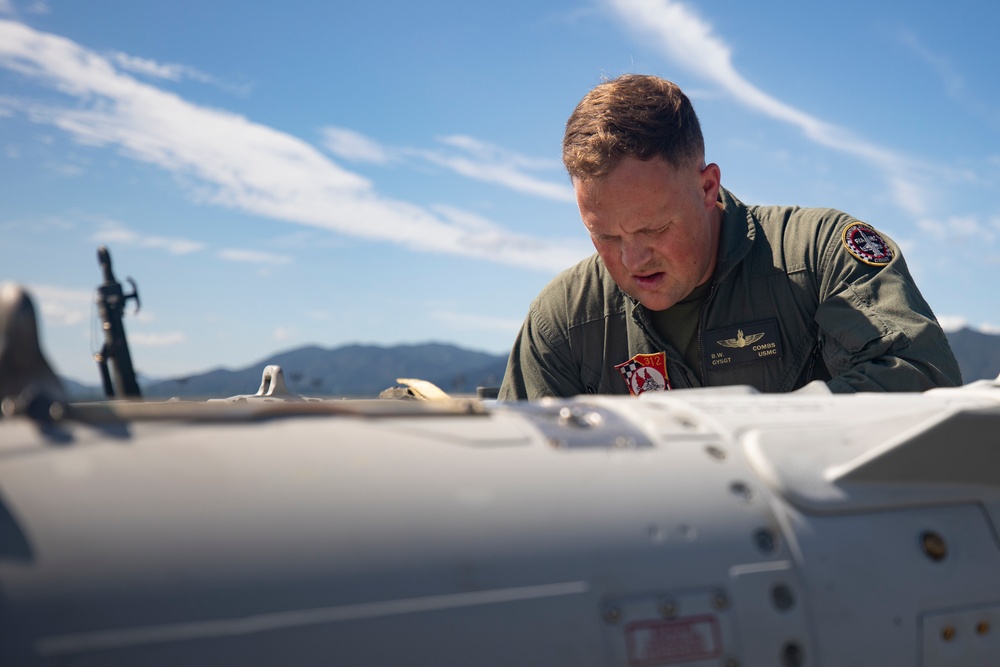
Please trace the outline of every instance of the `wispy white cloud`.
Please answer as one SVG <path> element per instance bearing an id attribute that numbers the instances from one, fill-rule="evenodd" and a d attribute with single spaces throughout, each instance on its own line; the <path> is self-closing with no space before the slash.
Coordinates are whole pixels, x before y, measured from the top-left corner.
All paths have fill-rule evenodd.
<path id="1" fill-rule="evenodd" d="M 949 333 L 958 331 L 969 326 L 967 319 L 961 316 L 942 316 L 938 315 L 937 319 L 943 330 Z"/>
<path id="2" fill-rule="evenodd" d="M 563 10 L 558 10 L 544 14 L 534 22 L 534 26 L 540 28 L 547 28 L 550 26 L 573 26 L 598 14 L 600 10 L 596 7 L 592 5 L 586 5 L 584 6 L 576 7 Z"/>
<path id="3" fill-rule="evenodd" d="M 254 250 L 229 248 L 221 250 L 217 254 L 218 257 L 229 261 L 275 266 L 284 265 L 292 262 L 293 258 L 289 256 Z"/>
<path id="4" fill-rule="evenodd" d="M 114 243 L 144 248 L 161 249 L 175 255 L 181 255 L 199 251 L 205 249 L 205 244 L 200 242 L 182 238 L 168 237 L 141 234 L 115 221 L 104 221 L 98 230 L 90 239 L 100 243 Z"/>
<path id="5" fill-rule="evenodd" d="M 295 333 L 295 328 L 282 326 L 275 329 L 272 333 L 272 338 L 277 341 L 285 341 L 291 339 Z"/>
<path id="6" fill-rule="evenodd" d="M 44 0 L 33 0 L 27 4 L 24 11 L 30 14 L 45 15 L 51 13 L 51 9 L 48 3 Z"/>
<path id="7" fill-rule="evenodd" d="M 43 284 L 31 284 L 26 287 L 36 306 L 41 312 L 41 316 L 45 325 L 57 327 L 78 325 L 88 319 L 95 300 L 95 293 L 90 291 Z"/>
<path id="8" fill-rule="evenodd" d="M 1000 325 L 985 323 L 977 325 L 971 324 L 965 317 L 959 316 L 939 315 L 937 319 L 943 330 L 949 333 L 955 332 L 965 328 L 982 333 L 995 335 L 1000 334 Z"/>
<path id="9" fill-rule="evenodd" d="M 996 239 L 998 230 L 988 224 L 984 224 L 976 215 L 966 215 L 964 216 L 950 216 L 944 219 L 938 219 L 922 218 L 917 221 L 917 227 L 929 237 L 937 241 L 950 241 L 974 239 L 981 243 L 991 243 Z"/>
<path id="10" fill-rule="evenodd" d="M 121 69 L 134 73 L 151 77 L 174 81 L 178 81 L 186 77 L 201 81 L 205 81 L 210 77 L 193 68 L 178 64 L 163 64 L 147 59 L 130 55 L 120 52 L 112 52 L 109 57 Z"/>
<path id="11" fill-rule="evenodd" d="M 541 158 L 529 157 L 477 139 L 466 135 L 450 135 L 438 138 L 440 143 L 465 152 L 468 156 L 480 162 L 502 164 L 517 169 L 544 170 L 562 170 L 562 164 L 558 160 Z"/>
<path id="12" fill-rule="evenodd" d="M 559 201 L 575 202 L 574 191 L 567 181 L 558 182 L 541 179 L 526 172 L 533 170 L 556 170 L 561 172 L 561 164 L 557 161 L 532 158 L 508 151 L 497 146 L 466 136 L 457 135 L 440 138 L 440 142 L 453 150 L 449 152 L 444 150 L 420 151 L 420 155 L 431 162 L 449 169 L 465 177 L 502 186 L 518 192 Z"/>
<path id="13" fill-rule="evenodd" d="M 335 155 L 350 161 L 384 164 L 416 158 L 445 168 L 464 177 L 496 185 L 524 194 L 558 201 L 575 202 L 574 193 L 562 172 L 562 165 L 558 160 L 529 157 L 465 135 L 450 135 L 436 139 L 442 148 L 422 149 L 387 147 L 369 137 L 345 128 L 328 127 L 323 130 L 324 146 Z M 563 180 L 549 180 L 531 172 L 545 171 L 558 173 Z"/>
<path id="14" fill-rule="evenodd" d="M 23 5 L 24 13 L 38 15 L 45 15 L 51 13 L 51 9 L 48 3 L 43 0 L 30 0 Z M 13 0 L 0 0 L 0 15 L 5 15 L 14 17 L 18 16 L 18 11 Z"/>
<path id="15" fill-rule="evenodd" d="M 927 183 L 920 173 L 928 168 L 910 158 L 854 136 L 850 131 L 826 122 L 783 102 L 753 85 L 740 74 L 733 64 L 731 49 L 713 30 L 712 26 L 686 5 L 674 0 L 606 0 L 619 19 L 633 32 L 649 41 L 650 45 L 678 64 L 720 87 L 745 106 L 774 119 L 797 127 L 815 143 L 859 158 L 880 169 L 884 174 L 897 204 L 912 214 L 926 214 L 929 204 L 926 195 Z"/>
<path id="16" fill-rule="evenodd" d="M 929 66 L 942 82 L 947 93 L 954 98 L 959 96 L 965 91 L 965 83 L 963 78 L 954 67 L 950 60 L 942 55 L 934 52 L 923 43 L 915 32 L 907 29 L 900 29 L 897 33 L 897 38 L 899 42 Z"/>
<path id="17" fill-rule="evenodd" d="M 940 80 L 946 94 L 968 112 L 977 116 L 989 123 L 995 128 L 1000 128 L 1000 110 L 990 107 L 975 97 L 966 82 L 965 78 L 948 57 L 933 50 L 912 30 L 900 29 L 897 33 L 897 38 L 900 43 L 930 68 L 931 72 Z"/>
<path id="18" fill-rule="evenodd" d="M 492 223 L 489 229 L 471 230 L 451 223 L 423 207 L 379 196 L 368 180 L 339 166 L 310 145 L 290 135 L 226 111 L 202 107 L 123 73 L 107 58 L 62 37 L 40 32 L 17 22 L 0 20 L 0 66 L 73 97 L 73 103 L 64 107 L 35 102 L 28 117 L 35 122 L 58 127 L 80 143 L 97 147 L 114 147 L 132 159 L 152 164 L 201 184 L 204 201 L 287 222 L 317 227 L 344 234 L 398 244 L 414 250 L 459 255 L 540 270 L 558 270 L 590 253 L 582 241 L 571 239 L 542 239 L 512 232 Z"/>
<path id="19" fill-rule="evenodd" d="M 239 84 L 225 81 L 191 66 L 175 63 L 160 63 L 156 61 L 119 52 L 111 52 L 108 57 L 118 68 L 141 76 L 176 82 L 184 80 L 189 80 L 212 85 L 238 95 L 245 95 L 249 93 L 251 87 L 247 84 Z"/>
<path id="20" fill-rule="evenodd" d="M 39 217 L 19 218 L 0 222 L 0 231 L 11 234 L 24 234 L 28 233 L 45 235 L 50 234 L 61 234 L 76 228 L 76 223 L 73 219 L 57 216 L 37 216 Z"/>
<path id="21" fill-rule="evenodd" d="M 374 140 L 362 134 L 346 128 L 332 127 L 327 127 L 322 130 L 324 146 L 336 156 L 351 161 L 381 164 L 386 164 L 396 159 L 386 148 Z"/>

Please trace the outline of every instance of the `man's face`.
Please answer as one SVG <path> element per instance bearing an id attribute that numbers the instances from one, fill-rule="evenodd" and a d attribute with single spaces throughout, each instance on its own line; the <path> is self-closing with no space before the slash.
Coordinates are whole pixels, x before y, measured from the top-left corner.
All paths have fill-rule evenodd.
<path id="1" fill-rule="evenodd" d="M 703 168 L 694 165 L 678 169 L 660 158 L 644 161 L 627 157 L 618 167 L 600 179 L 574 179 L 574 186 L 583 223 L 589 231 L 596 249 L 613 278 L 621 289 L 651 310 L 663 310 L 684 299 L 699 285 L 709 280 L 715 267 L 722 214 L 717 204 L 720 174 L 718 166 L 712 163 Z"/>

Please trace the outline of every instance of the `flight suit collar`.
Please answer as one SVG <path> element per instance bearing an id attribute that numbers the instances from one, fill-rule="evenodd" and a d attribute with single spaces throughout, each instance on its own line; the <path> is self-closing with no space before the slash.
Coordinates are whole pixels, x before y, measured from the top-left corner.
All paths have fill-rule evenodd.
<path id="1" fill-rule="evenodd" d="M 728 275 L 749 253 L 755 238 L 756 229 L 755 220 L 748 208 L 729 191 L 720 187 L 719 200 L 723 207 L 723 218 L 721 224 L 719 246 L 716 266 L 712 279 L 712 284 L 718 284 L 724 281 Z"/>

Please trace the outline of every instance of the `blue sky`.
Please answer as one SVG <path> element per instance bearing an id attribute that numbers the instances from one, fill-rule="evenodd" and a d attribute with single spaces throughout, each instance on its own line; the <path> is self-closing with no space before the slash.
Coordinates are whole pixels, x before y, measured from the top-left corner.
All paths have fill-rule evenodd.
<path id="1" fill-rule="evenodd" d="M 869 222 L 898 241 L 925 296 L 944 324 L 1000 332 L 1000 86 L 995 28 L 1000 11 L 989 3 L 840 2 L 833 6 L 657 0 L 340 3 L 336 2 L 0 0 L 0 278 L 28 285 L 40 306 L 45 350 L 61 373 L 97 385 L 92 353 L 100 344 L 92 301 L 100 277 L 95 251 L 101 243 L 110 247 L 118 279 L 136 278 L 142 310 L 125 318 L 135 366 L 149 377 L 168 377 L 248 364 L 274 351 L 312 344 L 447 342 L 495 353 L 507 352 L 531 299 L 556 272 L 592 252 L 560 163 L 561 128 L 581 95 L 604 78 L 628 72 L 654 73 L 679 83 L 694 100 L 706 137 L 708 159 L 721 165 L 723 184 L 748 203 L 835 207 Z"/>

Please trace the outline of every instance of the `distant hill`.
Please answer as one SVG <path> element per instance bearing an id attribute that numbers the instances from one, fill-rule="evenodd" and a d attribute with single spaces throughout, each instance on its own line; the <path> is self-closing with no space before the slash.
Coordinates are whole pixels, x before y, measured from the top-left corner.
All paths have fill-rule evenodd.
<path id="1" fill-rule="evenodd" d="M 449 344 L 430 343 L 389 347 L 369 345 L 353 345 L 330 349 L 315 346 L 305 347 L 271 355 L 238 370 L 218 369 L 197 375 L 150 383 L 141 387 L 146 397 L 220 397 L 255 393 L 260 385 L 264 366 L 275 364 L 282 366 L 287 386 L 290 392 L 311 396 L 375 397 L 386 388 L 396 385 L 396 378 L 417 378 L 431 381 L 448 393 L 474 393 L 478 386 L 498 386 L 504 373 L 507 356 L 468 350 Z"/>
<path id="2" fill-rule="evenodd" d="M 963 381 L 967 383 L 982 379 L 996 379 L 1000 373 L 1000 335 L 988 334 L 964 328 L 947 334 L 950 344 L 962 371 Z"/>
<path id="3" fill-rule="evenodd" d="M 60 380 L 65 391 L 71 399 L 78 401 L 100 400 L 104 398 L 103 389 L 98 385 L 89 386 L 61 376 Z"/>
<path id="4" fill-rule="evenodd" d="M 316 346 L 306 347 L 273 354 L 238 370 L 220 368 L 196 375 L 141 384 L 144 396 L 151 398 L 182 397 L 225 397 L 256 392 L 260 384 L 262 371 L 266 365 L 275 364 L 282 366 L 290 392 L 311 396 L 375 397 L 383 390 L 396 384 L 396 379 L 406 377 L 431 381 L 449 393 L 462 394 L 474 393 L 478 386 L 498 386 L 502 379 L 508 357 L 469 350 L 448 344 L 429 343 L 388 347 L 369 345 L 353 345 L 329 349 Z M 995 379 L 1000 373 L 1000 336 L 964 329 L 948 333 L 949 341 L 958 360 L 966 383 L 982 379 Z M 89 400 L 102 397 L 100 386 L 89 387 L 64 379 L 67 391 L 75 400 Z"/>

